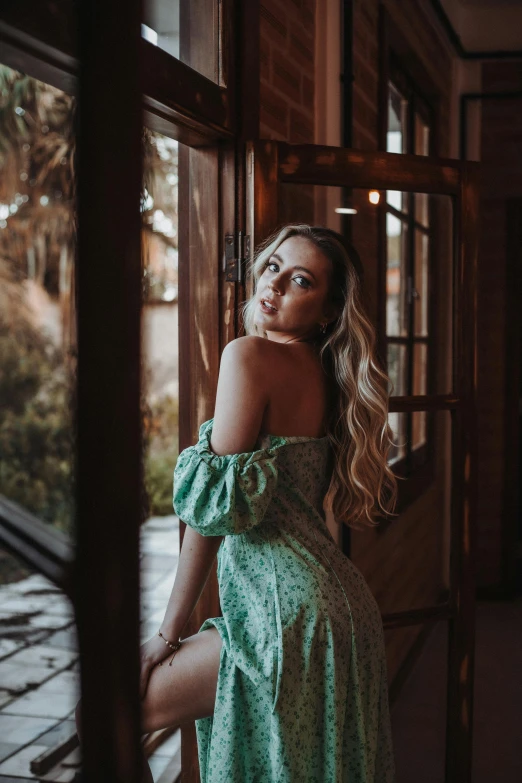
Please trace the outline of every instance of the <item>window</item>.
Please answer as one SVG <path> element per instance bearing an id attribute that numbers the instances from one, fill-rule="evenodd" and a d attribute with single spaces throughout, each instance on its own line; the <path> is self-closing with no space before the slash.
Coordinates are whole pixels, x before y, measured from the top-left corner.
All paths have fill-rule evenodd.
<path id="1" fill-rule="evenodd" d="M 430 304 L 433 292 L 431 261 L 433 254 L 434 219 L 433 198 L 426 193 L 405 193 L 388 189 L 383 210 L 382 232 L 384 236 L 381 261 L 384 267 L 382 300 L 383 304 L 381 340 L 391 382 L 390 392 L 392 396 L 427 395 L 433 390 L 429 370 L 433 365 L 434 343 L 431 326 L 432 316 Z M 427 156 L 433 153 L 433 116 L 430 107 L 413 81 L 391 56 L 386 82 L 385 150 L 390 153 Z M 415 412 L 390 412 L 389 421 L 394 433 L 396 444 L 390 452 L 390 463 L 397 474 L 414 480 L 420 469 L 430 462 L 431 431 L 429 414 L 425 411 Z M 407 493 L 412 500 L 421 490 L 419 485 L 418 492 Z"/>

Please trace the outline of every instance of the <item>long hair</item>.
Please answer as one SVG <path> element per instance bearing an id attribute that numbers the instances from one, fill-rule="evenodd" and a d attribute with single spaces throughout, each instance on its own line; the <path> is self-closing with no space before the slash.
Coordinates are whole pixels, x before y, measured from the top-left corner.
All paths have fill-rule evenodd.
<path id="1" fill-rule="evenodd" d="M 359 256 L 351 244 L 335 231 L 324 227 L 305 224 L 289 224 L 275 231 L 258 246 L 247 270 L 247 279 L 253 281 L 254 290 L 272 255 L 283 241 L 293 236 L 301 236 L 313 242 L 332 263 L 330 298 L 340 313 L 320 337 L 320 357 L 323 368 L 331 380 L 331 394 L 327 416 L 327 436 L 334 452 L 334 465 L 326 502 L 336 520 L 356 529 L 379 525 L 378 518 L 392 515 L 397 501 L 397 480 L 387 462 L 388 450 L 393 443 L 393 433 L 388 422 L 388 376 L 379 365 L 376 350 L 376 333 L 364 310 L 361 285 L 364 272 Z M 240 306 L 246 334 L 268 337 L 255 323 L 255 294 Z"/>

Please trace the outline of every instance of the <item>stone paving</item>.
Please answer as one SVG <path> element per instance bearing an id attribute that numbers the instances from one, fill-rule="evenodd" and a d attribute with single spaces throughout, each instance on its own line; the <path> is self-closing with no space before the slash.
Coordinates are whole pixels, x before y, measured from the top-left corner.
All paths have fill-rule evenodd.
<path id="1" fill-rule="evenodd" d="M 51 582 L 39 574 L 33 574 L 26 579 L 0 586 L 0 783 L 33 781 L 39 778 L 30 772 L 30 762 L 75 730 L 74 709 L 79 697 L 79 667 L 76 636 L 72 606 L 68 598 Z M 174 581 L 179 555 L 179 522 L 175 515 L 164 517 L 152 517 L 141 527 L 141 557 L 140 561 L 142 585 L 141 612 L 141 641 L 145 641 L 156 632 L 163 619 Z M 151 756 L 150 765 L 156 781 L 180 745 L 178 731 Z"/>

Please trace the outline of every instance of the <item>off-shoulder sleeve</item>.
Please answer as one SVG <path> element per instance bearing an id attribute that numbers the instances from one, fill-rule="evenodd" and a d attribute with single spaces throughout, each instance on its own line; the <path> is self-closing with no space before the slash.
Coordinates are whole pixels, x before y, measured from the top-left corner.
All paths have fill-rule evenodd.
<path id="1" fill-rule="evenodd" d="M 221 456 L 214 453 L 210 447 L 213 418 L 200 425 L 198 443 L 185 449 L 179 455 L 174 472 L 173 504 L 175 513 L 188 525 L 203 535 L 212 536 L 240 534 L 260 524 L 276 488 L 278 476 L 277 465 L 277 449 L 262 449 L 250 452 Z"/>

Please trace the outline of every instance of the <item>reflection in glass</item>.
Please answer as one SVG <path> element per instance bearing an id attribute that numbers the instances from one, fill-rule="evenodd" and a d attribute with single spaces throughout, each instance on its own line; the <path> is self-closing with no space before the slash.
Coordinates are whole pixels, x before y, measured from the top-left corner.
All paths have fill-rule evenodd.
<path id="1" fill-rule="evenodd" d="M 173 56 L 179 59 L 180 54 L 180 15 L 179 0 L 172 0 L 172 2 L 162 2 L 162 0 L 155 0 L 145 3 L 144 17 L 144 23 L 142 26 L 142 37 L 151 43 L 166 51 Z"/>
<path id="2" fill-rule="evenodd" d="M 407 353 L 406 346 L 400 344 L 388 343 L 387 350 L 387 371 L 391 382 L 388 391 L 391 396 L 402 396 L 406 394 L 407 386 Z M 407 413 L 389 412 L 388 416 L 388 420 L 393 433 L 393 437 L 395 445 L 390 449 L 388 460 L 390 464 L 402 458 L 406 453 Z"/>
<path id="3" fill-rule="evenodd" d="M 429 129 L 428 125 L 424 123 L 418 113 L 415 113 L 415 146 L 414 153 L 417 155 L 429 155 Z"/>
<path id="4" fill-rule="evenodd" d="M 388 336 L 405 336 L 407 332 L 408 318 L 407 288 L 406 244 L 407 228 L 406 223 L 389 213 L 386 215 L 387 245 L 386 292 L 386 328 Z"/>
<path id="5" fill-rule="evenodd" d="M 386 148 L 387 152 L 396 153 L 405 153 L 407 150 L 407 116 L 408 102 L 400 93 L 394 85 L 390 82 L 389 86 L 388 109 L 387 146 Z"/>
<path id="6" fill-rule="evenodd" d="M 410 194 L 399 191 L 387 190 L 386 195 L 387 204 L 399 211 L 407 213 L 409 209 L 409 204 Z"/>
<path id="7" fill-rule="evenodd" d="M 142 29 L 142 37 L 151 43 L 188 65 L 202 75 L 216 83 L 219 81 L 219 54 L 218 39 L 219 29 L 218 22 L 219 12 L 217 0 L 198 0 L 197 5 L 187 0 L 182 5 L 180 0 L 145 0 Z"/>
<path id="8" fill-rule="evenodd" d="M 428 259 L 429 239 L 428 235 L 417 229 L 415 231 L 415 261 L 414 284 L 414 327 L 415 335 L 420 336 L 427 336 L 428 332 L 428 278 L 429 274 Z"/>
<path id="9" fill-rule="evenodd" d="M 427 392 L 427 357 L 428 353 L 427 344 L 416 342 L 413 348 L 413 395 L 425 395 Z M 412 417 L 412 449 L 415 450 L 426 443 L 426 419 L 427 415 L 425 411 L 421 411 L 415 413 Z"/>
<path id="10" fill-rule="evenodd" d="M 73 514 L 73 466 L 72 375 L 74 367 L 75 337 L 73 310 L 74 211 L 73 206 L 73 123 L 74 99 L 61 91 L 0 64 L 0 133 L 2 141 L 0 155 L 0 349 L 2 367 L 0 378 L 0 452 L 1 456 L 0 493 L 28 509 L 42 520 L 71 533 Z"/>

